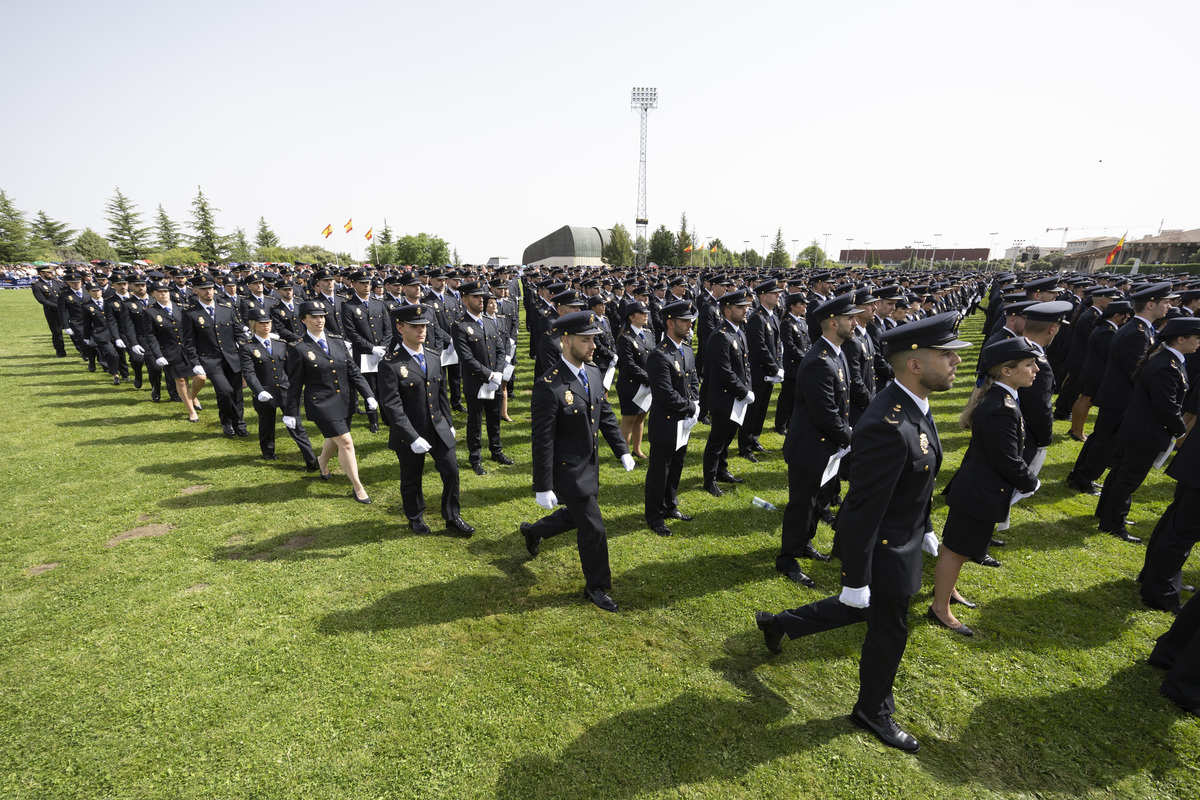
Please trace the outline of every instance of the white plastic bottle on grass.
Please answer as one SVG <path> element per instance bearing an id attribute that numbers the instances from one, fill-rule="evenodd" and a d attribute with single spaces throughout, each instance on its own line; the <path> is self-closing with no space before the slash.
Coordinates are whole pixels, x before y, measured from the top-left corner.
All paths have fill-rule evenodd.
<path id="1" fill-rule="evenodd" d="M 776 511 L 777 509 L 774 505 L 763 499 L 755 495 L 752 500 L 753 505 L 768 511 Z"/>

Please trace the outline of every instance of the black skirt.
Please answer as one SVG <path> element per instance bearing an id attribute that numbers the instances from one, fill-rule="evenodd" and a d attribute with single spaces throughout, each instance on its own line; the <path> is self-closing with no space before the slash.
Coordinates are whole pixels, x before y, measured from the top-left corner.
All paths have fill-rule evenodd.
<path id="1" fill-rule="evenodd" d="M 314 422 L 321 434 L 327 438 L 333 438 L 341 435 L 350 433 L 352 416 L 342 420 L 318 421 Z"/>
<path id="2" fill-rule="evenodd" d="M 981 559 L 987 552 L 996 523 L 971 517 L 951 507 L 948 511 L 942 537 L 942 546 L 958 554 L 974 560 Z"/>

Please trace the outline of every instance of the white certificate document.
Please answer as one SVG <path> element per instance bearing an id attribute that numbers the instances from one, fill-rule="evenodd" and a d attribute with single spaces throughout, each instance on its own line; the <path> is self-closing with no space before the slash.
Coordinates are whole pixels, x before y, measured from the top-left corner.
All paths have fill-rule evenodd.
<path id="1" fill-rule="evenodd" d="M 364 354 L 360 356 L 360 372 L 364 373 L 378 373 L 378 365 L 381 358 L 372 354 Z"/>
<path id="2" fill-rule="evenodd" d="M 504 382 L 506 382 L 511 380 L 515 367 L 511 362 L 507 364 L 502 373 Z"/>
<path id="3" fill-rule="evenodd" d="M 840 464 L 844 457 L 849 454 L 850 450 L 849 446 L 840 449 L 830 457 L 822 474 L 820 484 L 823 485 L 837 476 Z"/>
<path id="4" fill-rule="evenodd" d="M 493 384 L 488 383 L 481 386 L 476 399 L 490 400 L 495 398 L 496 390 Z"/>
<path id="5" fill-rule="evenodd" d="M 1036 476 L 1040 474 L 1040 471 L 1044 465 L 1046 459 L 1047 447 L 1039 447 L 1036 451 L 1034 456 L 1029 466 L 1032 473 Z"/>
<path id="6" fill-rule="evenodd" d="M 447 366 L 456 365 L 459 363 L 459 359 L 452 342 L 446 349 L 442 351 L 441 358 L 441 366 Z"/>
<path id="7" fill-rule="evenodd" d="M 616 370 L 614 366 L 609 366 L 606 371 L 603 378 L 603 384 L 606 391 L 611 389 Z"/>
<path id="8" fill-rule="evenodd" d="M 1158 455 L 1153 463 L 1153 468 L 1160 469 L 1164 467 L 1171 453 L 1174 449 L 1175 444 L 1177 440 L 1173 437 L 1167 449 Z"/>
<path id="9" fill-rule="evenodd" d="M 690 438 L 690 434 L 698 420 L 694 417 L 690 417 L 679 421 L 677 424 L 676 449 L 677 450 L 687 445 Z"/>
<path id="10" fill-rule="evenodd" d="M 652 401 L 652 397 L 649 385 L 642 385 L 635 394 L 632 401 L 644 411 L 649 411 Z"/>
<path id="11" fill-rule="evenodd" d="M 731 421 L 741 426 L 744 422 L 746 411 L 749 405 L 746 399 L 734 400 L 730 417 Z"/>

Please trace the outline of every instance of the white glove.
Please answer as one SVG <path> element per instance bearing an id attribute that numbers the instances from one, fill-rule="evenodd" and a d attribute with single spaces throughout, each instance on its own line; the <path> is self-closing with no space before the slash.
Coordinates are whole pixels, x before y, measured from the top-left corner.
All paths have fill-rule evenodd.
<path id="1" fill-rule="evenodd" d="M 122 339 L 118 338 L 115 342 L 115 346 L 119 349 L 126 349 L 126 345 Z"/>
<path id="2" fill-rule="evenodd" d="M 366 406 L 369 411 L 374 411 L 378 409 L 378 404 L 377 400 L 373 397 L 368 397 L 366 400 Z"/>
<path id="3" fill-rule="evenodd" d="M 85 345 L 92 346 L 94 345 L 94 340 L 90 339 L 84 339 L 84 341 Z"/>
<path id="4" fill-rule="evenodd" d="M 456 432 L 455 430 L 452 426 L 450 429 L 452 439 L 456 438 Z"/>
<path id="5" fill-rule="evenodd" d="M 1037 483 L 1033 491 L 1033 493 L 1035 493 L 1040 489 L 1042 484 L 1040 480 L 1041 479 L 1037 479 Z"/>
<path id="6" fill-rule="evenodd" d="M 144 356 L 145 352 L 144 348 L 140 345 L 135 345 L 130 349 L 134 354 L 140 356 Z"/>
<path id="7" fill-rule="evenodd" d="M 298 419 L 293 416 L 289 416 L 285 415 L 282 419 L 284 425 L 288 428 L 294 430 L 298 428 Z"/>
<path id="8" fill-rule="evenodd" d="M 780 368 L 777 373 L 776 377 L 781 383 L 785 378 L 785 374 L 784 369 Z"/>
<path id="9" fill-rule="evenodd" d="M 868 608 L 870 601 L 870 591 L 869 586 L 859 588 L 843 587 L 838 599 L 841 604 L 856 608 Z"/>
<path id="10" fill-rule="evenodd" d="M 558 502 L 554 492 L 552 491 L 545 492 L 535 492 L 535 499 L 538 505 L 544 509 L 549 510 L 553 509 Z"/>
<path id="11" fill-rule="evenodd" d="M 271 401 L 273 397 L 270 393 L 264 390 L 257 394 L 257 398 L 259 402 L 266 403 Z"/>
<path id="12" fill-rule="evenodd" d="M 635 462 L 631 454 L 628 453 L 621 456 L 621 462 L 627 472 L 632 471 L 635 466 Z"/>
<path id="13" fill-rule="evenodd" d="M 929 531 L 924 534 L 922 544 L 922 549 L 926 552 L 935 557 L 938 555 L 939 543 L 936 535 L 933 531 Z"/>
<path id="14" fill-rule="evenodd" d="M 490 376 L 488 383 L 498 388 L 503 379 L 503 374 L 499 372 L 495 372 L 493 371 Z"/>
<path id="15" fill-rule="evenodd" d="M 381 346 L 374 346 L 371 351 L 373 356 L 380 358 L 385 357 L 387 353 L 386 349 Z"/>
<path id="16" fill-rule="evenodd" d="M 206 373 L 202 365 L 196 365 L 193 369 L 193 374 L 199 376 L 205 377 Z"/>
<path id="17" fill-rule="evenodd" d="M 275 340 L 280 340 L 280 336 L 273 332 L 268 335 L 269 340 L 270 339 Z"/>
<path id="18" fill-rule="evenodd" d="M 250 330 L 247 326 L 243 326 L 242 331 L 244 336 L 248 338 L 250 335 Z"/>
<path id="19" fill-rule="evenodd" d="M 755 395 L 753 391 L 749 391 L 745 399 L 748 404 L 753 404 L 755 401 Z"/>
<path id="20" fill-rule="evenodd" d="M 62 331 L 65 335 L 69 336 L 73 336 L 74 334 L 73 329 L 69 328 L 63 328 Z"/>
<path id="21" fill-rule="evenodd" d="M 430 443 L 422 437 L 418 437 L 410 446 L 412 451 L 417 454 L 423 454 L 428 452 L 432 449 Z"/>
<path id="22" fill-rule="evenodd" d="M 162 357 L 158 357 L 155 361 L 156 366 L 160 367 L 164 367 L 168 366 L 169 362 L 168 360 Z"/>

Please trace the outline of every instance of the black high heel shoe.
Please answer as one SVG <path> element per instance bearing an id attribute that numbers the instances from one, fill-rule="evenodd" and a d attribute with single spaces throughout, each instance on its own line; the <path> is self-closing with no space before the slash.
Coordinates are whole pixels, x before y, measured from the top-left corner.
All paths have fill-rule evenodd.
<path id="1" fill-rule="evenodd" d="M 942 627 L 964 636 L 971 637 L 975 634 L 967 625 L 962 623 L 957 628 L 953 628 L 939 618 L 931 605 L 928 610 L 927 616 L 931 621 L 935 622 Z"/>
<path id="2" fill-rule="evenodd" d="M 364 499 L 359 498 L 353 489 L 350 496 L 357 502 L 361 504 L 368 505 L 372 504 L 372 500 L 369 496 Z"/>

